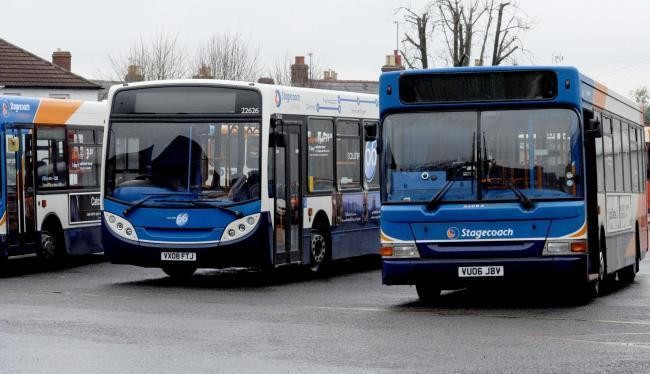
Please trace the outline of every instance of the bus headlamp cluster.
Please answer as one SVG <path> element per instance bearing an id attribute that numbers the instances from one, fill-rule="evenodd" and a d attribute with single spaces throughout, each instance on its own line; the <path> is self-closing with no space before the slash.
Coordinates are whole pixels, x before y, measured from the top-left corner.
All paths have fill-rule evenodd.
<path id="1" fill-rule="evenodd" d="M 381 257 L 402 258 L 420 258 L 419 252 L 414 244 L 401 244 L 382 244 L 380 251 Z"/>
<path id="2" fill-rule="evenodd" d="M 104 212 L 104 218 L 106 223 L 110 230 L 119 236 L 126 239 L 131 240 L 137 241 L 138 237 L 132 224 L 123 218 L 107 212 Z"/>
<path id="3" fill-rule="evenodd" d="M 587 244 L 585 240 L 570 240 L 566 241 L 547 241 L 544 248 L 543 254 L 548 256 L 557 255 L 565 255 L 569 254 L 585 253 L 587 250 Z"/>
<path id="4" fill-rule="evenodd" d="M 226 242 L 239 239 L 247 235 L 252 232 L 259 222 L 261 214 L 257 213 L 236 220 L 230 223 L 225 229 L 223 235 L 222 233 L 221 242 Z"/>

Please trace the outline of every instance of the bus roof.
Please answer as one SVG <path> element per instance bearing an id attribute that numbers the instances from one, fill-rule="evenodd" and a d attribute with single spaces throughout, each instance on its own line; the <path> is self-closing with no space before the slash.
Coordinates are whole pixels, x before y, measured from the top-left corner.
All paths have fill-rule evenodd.
<path id="1" fill-rule="evenodd" d="M 470 107 L 477 108 L 482 108 L 508 105 L 512 107 L 535 106 L 572 106 L 580 109 L 584 101 L 588 107 L 593 106 L 609 111 L 627 119 L 642 124 L 642 112 L 640 106 L 619 94 L 614 92 L 603 85 L 580 73 L 575 67 L 553 66 L 489 66 L 485 67 L 463 67 L 417 70 L 409 70 L 383 73 L 380 78 L 379 90 L 381 94 L 380 101 L 380 109 L 382 117 L 389 112 L 419 110 L 427 108 L 448 109 L 457 109 Z M 493 72 L 497 73 L 520 72 L 553 72 L 557 78 L 558 87 L 555 97 L 546 99 L 501 100 L 464 102 L 460 101 L 452 102 L 424 103 L 406 104 L 400 98 L 400 78 L 405 76 L 418 75 L 488 73 Z"/>
<path id="2" fill-rule="evenodd" d="M 185 79 L 181 80 L 170 80 L 127 83 L 114 86 L 109 90 L 109 104 L 117 91 L 136 87 L 141 88 L 168 86 L 208 86 L 245 88 L 257 90 L 261 93 L 264 109 L 273 114 L 296 114 L 320 116 L 334 115 L 346 117 L 369 118 L 374 119 L 378 118 L 379 102 L 378 95 L 309 88 L 224 80 L 198 79 Z"/>
<path id="3" fill-rule="evenodd" d="M 44 125 L 57 125 L 102 126 L 104 122 L 106 104 L 101 102 L 40 98 L 16 96 L 8 96 L 0 95 L 0 104 L 1 108 L 0 121 L 2 125 L 13 123 Z"/>

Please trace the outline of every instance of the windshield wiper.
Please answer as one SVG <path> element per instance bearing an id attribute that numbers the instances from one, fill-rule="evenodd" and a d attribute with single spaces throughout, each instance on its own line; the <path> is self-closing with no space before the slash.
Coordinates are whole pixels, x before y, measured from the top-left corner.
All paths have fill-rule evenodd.
<path id="1" fill-rule="evenodd" d="M 197 200 L 193 200 L 189 201 L 184 201 L 191 204 L 196 207 L 215 208 L 216 208 L 225 212 L 227 212 L 233 215 L 237 218 L 239 218 L 243 217 L 243 214 L 239 211 L 235 210 L 225 207 L 217 205 L 212 204 L 208 202 Z"/>
<path id="2" fill-rule="evenodd" d="M 446 182 L 442 189 L 438 191 L 438 192 L 428 203 L 426 207 L 427 210 L 431 211 L 435 209 L 440 201 L 456 181 L 466 165 L 467 166 L 471 163 L 467 162 L 458 166 L 454 174 L 450 180 Z"/>
<path id="3" fill-rule="evenodd" d="M 476 165 L 474 153 L 475 153 L 475 147 L 476 133 L 472 133 L 472 152 L 471 161 L 455 166 L 458 168 L 452 177 L 434 197 L 427 203 L 426 209 L 430 211 L 434 210 L 438 204 L 454 183 L 458 178 L 462 171 L 468 166 L 473 166 L 473 173 L 476 174 Z"/>
<path id="4" fill-rule="evenodd" d="M 517 196 L 517 197 L 521 204 L 526 210 L 530 210 L 534 207 L 534 203 L 518 188 L 510 181 L 505 185 Z"/>
<path id="5" fill-rule="evenodd" d="M 123 210 L 123 214 L 124 216 L 128 216 L 132 211 L 141 206 L 146 202 L 151 199 L 154 198 L 170 196 L 169 194 L 155 194 L 153 195 L 149 195 L 141 199 L 134 202 L 129 206 L 125 209 Z"/>

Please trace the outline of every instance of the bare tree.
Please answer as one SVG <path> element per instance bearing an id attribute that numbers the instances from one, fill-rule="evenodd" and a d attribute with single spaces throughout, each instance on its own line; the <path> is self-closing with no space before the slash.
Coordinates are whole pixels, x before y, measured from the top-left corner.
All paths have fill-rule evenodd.
<path id="1" fill-rule="evenodd" d="M 478 0 L 465 1 L 457 0 L 436 0 L 435 2 L 442 27 L 445 43 L 453 66 L 469 66 L 472 52 L 474 34 L 476 25 L 487 11 L 487 7 L 480 4 Z"/>
<path id="2" fill-rule="evenodd" d="M 291 58 L 289 54 L 285 52 L 285 55 L 281 57 L 274 59 L 273 65 L 266 74 L 274 80 L 275 84 L 282 85 L 291 85 Z"/>
<path id="3" fill-rule="evenodd" d="M 185 56 L 185 52 L 179 43 L 176 35 L 167 34 L 163 32 L 156 35 L 152 38 L 147 40 L 141 35 L 138 41 L 131 45 L 126 55 L 109 56 L 109 60 L 118 79 L 127 81 L 150 80 L 160 80 L 182 78 L 187 76 L 188 71 Z"/>
<path id="4" fill-rule="evenodd" d="M 427 45 L 427 41 L 434 31 L 434 26 L 430 21 L 430 13 L 431 7 L 427 6 L 422 12 L 416 12 L 408 8 L 404 7 L 399 8 L 396 13 L 402 13 L 404 22 L 407 26 L 407 30 L 404 34 L 404 38 L 402 42 L 403 47 L 400 51 L 406 63 L 409 68 L 415 68 L 420 67 L 425 69 L 429 67 L 429 53 Z"/>
<path id="5" fill-rule="evenodd" d="M 406 7 L 399 8 L 405 23 L 409 26 L 404 33 L 403 48 L 401 52 L 409 68 L 428 67 L 430 52 L 428 46 L 441 44 L 445 46 L 440 57 L 452 66 L 468 66 L 472 64 L 483 65 L 490 61 L 492 65 L 498 65 L 506 61 L 517 64 L 516 55 L 528 56 L 528 52 L 524 49 L 520 34 L 532 28 L 532 22 L 520 8 L 516 0 L 431 0 L 424 11 L 418 12 Z M 472 60 L 476 39 L 480 35 L 480 53 L 478 58 Z M 491 46 L 492 51 L 490 60 L 487 51 Z M 440 30 L 436 35 L 433 30 Z"/>
<path id="6" fill-rule="evenodd" d="M 215 34 L 200 48 L 196 60 L 195 68 L 199 73 L 199 77 L 230 80 L 245 81 L 254 81 L 261 70 L 259 63 L 259 50 L 255 50 L 251 49 L 246 41 L 237 33 L 225 33 L 219 35 Z"/>
<path id="7" fill-rule="evenodd" d="M 524 52 L 522 41 L 519 36 L 520 33 L 531 29 L 532 23 L 522 11 L 517 3 L 512 0 L 507 2 L 501 2 L 496 9 L 497 13 L 497 20 L 496 27 L 494 31 L 494 42 L 492 54 L 492 65 L 499 65 L 504 61 L 511 58 L 516 51 Z M 494 6 L 491 11 L 495 11 Z"/>

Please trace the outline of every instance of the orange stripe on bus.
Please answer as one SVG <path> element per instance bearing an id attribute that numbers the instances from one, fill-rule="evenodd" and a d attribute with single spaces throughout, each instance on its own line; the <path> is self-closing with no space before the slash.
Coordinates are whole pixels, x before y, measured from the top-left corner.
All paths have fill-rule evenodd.
<path id="1" fill-rule="evenodd" d="M 41 124 L 45 124 L 62 125 L 66 123 L 72 115 L 82 105 L 81 101 L 62 100 L 54 99 L 42 99 L 34 119 L 34 123 Z"/>
<path id="2" fill-rule="evenodd" d="M 607 94 L 608 92 L 608 88 L 602 84 L 601 84 L 597 82 L 595 83 L 594 98 L 594 104 L 597 106 L 601 108 L 605 108 Z"/>
<path id="3" fill-rule="evenodd" d="M 6 221 L 7 215 L 6 217 L 6 212 L 5 212 L 0 220 L 0 225 L 2 225 L 6 223 Z"/>
<path id="4" fill-rule="evenodd" d="M 574 238 L 578 238 L 583 236 L 586 232 L 587 231 L 587 227 L 586 223 L 585 223 L 578 232 L 575 233 L 570 235 L 570 237 Z"/>

